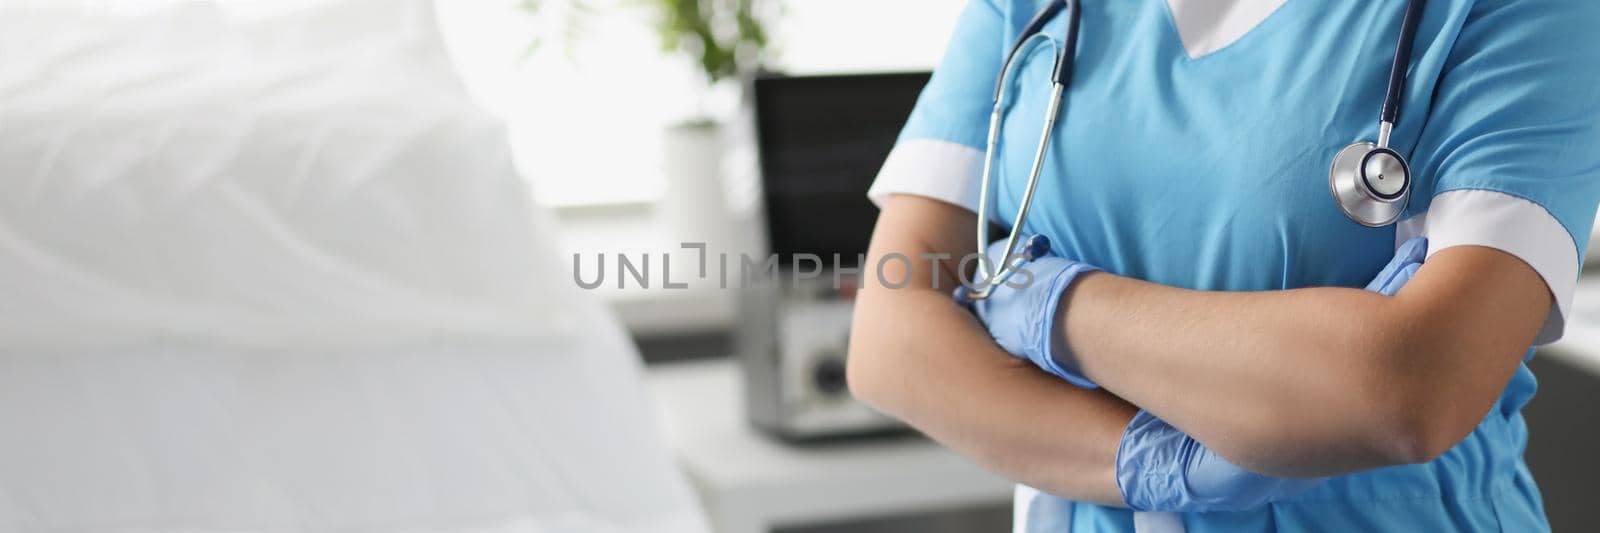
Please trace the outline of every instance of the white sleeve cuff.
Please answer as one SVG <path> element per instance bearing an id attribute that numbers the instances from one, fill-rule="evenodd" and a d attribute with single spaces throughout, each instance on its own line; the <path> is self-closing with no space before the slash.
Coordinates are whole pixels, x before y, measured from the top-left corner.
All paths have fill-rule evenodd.
<path id="1" fill-rule="evenodd" d="M 1535 340 L 1535 345 L 1549 344 L 1561 338 L 1566 318 L 1571 309 L 1580 264 L 1576 247 L 1569 233 L 1545 208 L 1528 200 L 1496 191 L 1472 189 L 1449 191 L 1435 196 L 1426 212 L 1402 222 L 1396 231 L 1397 245 L 1414 236 L 1423 235 L 1429 238 L 1428 256 L 1453 246 L 1474 245 L 1494 248 L 1516 256 L 1535 269 L 1547 285 L 1553 298 L 1551 309 Z"/>
<path id="2" fill-rule="evenodd" d="M 899 143 L 892 150 L 868 192 L 869 198 L 880 208 L 891 194 L 906 194 L 926 197 L 955 205 L 976 212 L 980 193 L 983 152 L 967 145 L 932 139 L 911 139 Z"/>

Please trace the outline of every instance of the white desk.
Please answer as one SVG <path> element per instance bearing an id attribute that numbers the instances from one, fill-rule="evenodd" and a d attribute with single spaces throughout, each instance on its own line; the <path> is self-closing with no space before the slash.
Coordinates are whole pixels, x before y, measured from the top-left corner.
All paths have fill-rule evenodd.
<path id="1" fill-rule="evenodd" d="M 804 446 L 787 445 L 757 432 L 744 419 L 742 386 L 735 360 L 721 360 L 672 364 L 649 368 L 647 382 L 661 412 L 665 434 L 679 462 L 695 486 L 717 533 L 761 533 L 774 526 L 811 524 L 1006 502 L 1011 498 L 1012 484 L 926 439 L 910 437 Z"/>

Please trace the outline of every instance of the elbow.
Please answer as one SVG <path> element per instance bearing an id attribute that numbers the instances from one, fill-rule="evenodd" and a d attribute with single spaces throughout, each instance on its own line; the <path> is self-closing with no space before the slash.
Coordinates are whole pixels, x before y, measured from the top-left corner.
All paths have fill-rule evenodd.
<path id="1" fill-rule="evenodd" d="M 883 360 L 887 351 L 873 348 L 875 344 L 861 329 L 854 328 L 849 340 L 846 356 L 846 385 L 851 396 L 860 401 L 879 410 L 885 410 L 889 395 L 888 373 L 883 370 L 890 363 Z"/>
<path id="2" fill-rule="evenodd" d="M 1385 342 L 1371 348 L 1372 352 L 1360 359 L 1368 363 L 1357 373 L 1360 377 L 1344 385 L 1358 391 L 1349 412 L 1358 416 L 1343 420 L 1353 433 L 1361 435 L 1368 467 L 1380 467 L 1429 463 L 1443 455 L 1470 434 L 1488 411 L 1494 400 L 1480 402 L 1467 397 L 1471 394 L 1447 383 L 1439 373 L 1428 371 L 1429 366 L 1418 362 L 1429 360 L 1426 347 L 1414 342 Z"/>
<path id="3" fill-rule="evenodd" d="M 1374 437 L 1382 464 L 1387 465 L 1423 464 L 1439 458 L 1469 435 L 1488 412 L 1494 402 L 1493 398 L 1480 400 L 1471 398 L 1473 394 L 1444 382 L 1440 376 L 1411 367 L 1396 368 L 1391 366 L 1383 377 L 1368 390 L 1389 390 L 1389 394 L 1377 394 L 1383 400 L 1373 407 L 1372 419 L 1378 422 L 1372 426 L 1381 433 Z M 1414 352 L 1410 354 L 1414 361 L 1418 354 Z"/>
<path id="4" fill-rule="evenodd" d="M 1451 426 L 1426 415 L 1423 410 L 1393 415 L 1398 420 L 1389 424 L 1387 434 L 1379 437 L 1381 458 L 1384 465 L 1399 465 L 1427 463 L 1439 458 L 1462 440 L 1470 430 L 1463 432 Z"/>
<path id="5" fill-rule="evenodd" d="M 845 355 L 845 384 L 852 397 L 885 414 L 899 418 L 912 407 L 914 380 L 907 374 L 919 368 L 917 358 L 907 344 L 904 328 L 896 327 L 897 319 L 903 316 L 901 308 L 916 303 L 884 299 L 887 291 L 878 291 L 873 294 L 862 294 L 857 298 Z M 907 295 L 893 295 L 902 299 Z"/>
<path id="6" fill-rule="evenodd" d="M 860 401 L 877 407 L 877 400 L 878 392 L 882 387 L 877 381 L 878 377 L 870 370 L 867 356 L 863 355 L 864 350 L 859 349 L 856 341 L 852 339 L 846 356 L 846 386 L 851 396 Z"/>

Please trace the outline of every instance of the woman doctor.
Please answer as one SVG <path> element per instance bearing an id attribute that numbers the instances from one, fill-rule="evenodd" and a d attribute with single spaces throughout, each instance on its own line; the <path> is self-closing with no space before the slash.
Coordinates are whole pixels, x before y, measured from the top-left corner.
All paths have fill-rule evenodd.
<path id="1" fill-rule="evenodd" d="M 1547 531 L 1537 487 L 1521 457 L 1527 436 L 1520 410 L 1535 390 L 1530 347 L 1560 338 L 1600 193 L 1600 3 L 1585 0 L 1389 0 L 1084 0 L 1046 11 L 1055 0 L 970 0 L 945 56 L 869 194 L 883 208 L 869 253 L 878 270 L 858 298 L 848 379 L 857 396 L 1016 482 L 1019 531 Z M 972 237 L 980 210 L 1002 229 L 1047 238 L 1009 279 L 978 294 L 950 295 L 977 262 L 960 259 L 982 250 Z M 998 83 L 1003 98 L 993 150 L 987 144 Z M 1016 223 L 1030 177 L 1039 174 L 1031 209 Z M 1374 140 L 1347 162 L 1329 165 L 1352 142 Z M 994 157 L 987 209 L 980 209 L 987 155 Z M 985 247 L 990 260 L 1009 254 L 1005 238 Z M 1364 166 L 1378 147 L 1390 148 L 1395 159 Z M 1356 197 L 1339 195 L 1351 183 L 1369 188 Z M 1058 100 L 1052 80 L 1065 81 Z"/>

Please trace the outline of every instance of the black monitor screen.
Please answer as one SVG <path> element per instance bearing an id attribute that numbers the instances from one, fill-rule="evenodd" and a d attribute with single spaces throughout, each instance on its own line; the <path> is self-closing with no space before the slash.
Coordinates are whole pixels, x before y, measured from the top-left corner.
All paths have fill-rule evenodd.
<path id="1" fill-rule="evenodd" d="M 831 267 L 833 254 L 840 254 L 839 266 L 857 267 L 857 255 L 866 252 L 877 211 L 865 194 L 883 163 L 930 75 L 925 73 L 760 78 L 756 81 L 754 92 L 761 167 L 770 243 L 782 266 L 792 265 L 794 254 L 816 254 Z"/>

